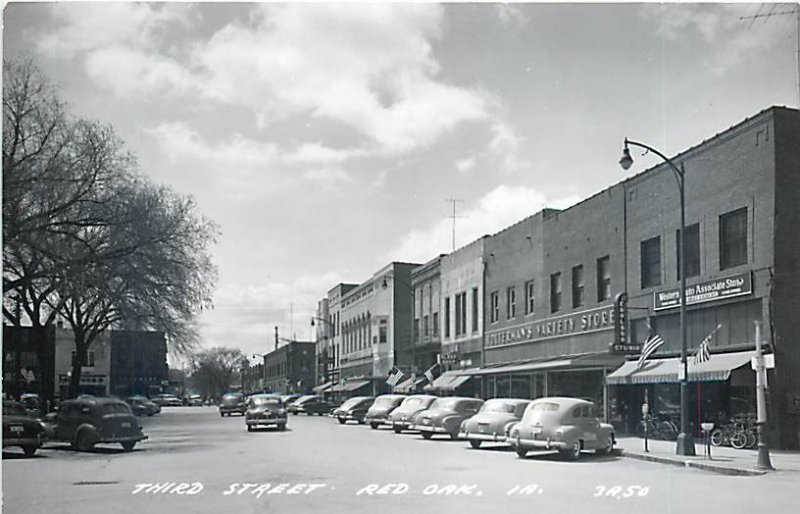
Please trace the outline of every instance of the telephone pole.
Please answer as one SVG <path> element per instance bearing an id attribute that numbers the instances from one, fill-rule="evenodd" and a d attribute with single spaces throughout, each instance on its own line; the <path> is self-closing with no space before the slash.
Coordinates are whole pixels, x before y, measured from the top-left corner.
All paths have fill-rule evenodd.
<path id="1" fill-rule="evenodd" d="M 444 200 L 452 204 L 452 213 L 449 217 L 452 221 L 452 251 L 455 251 L 456 248 L 455 235 L 456 218 L 460 218 L 464 216 L 456 216 L 456 204 L 465 202 L 461 199 L 451 198 Z"/>
<path id="2" fill-rule="evenodd" d="M 794 15 L 796 24 L 796 44 L 795 53 L 797 81 L 798 107 L 800 107 L 800 6 L 796 6 L 793 10 L 775 12 L 775 5 L 773 5 L 773 9 L 768 13 L 760 14 L 761 6 L 759 6 L 759 10 L 754 16 L 745 16 L 738 18 L 741 20 L 751 20 L 748 29 L 750 28 L 757 19 L 765 18 L 766 19 L 776 16 Z"/>

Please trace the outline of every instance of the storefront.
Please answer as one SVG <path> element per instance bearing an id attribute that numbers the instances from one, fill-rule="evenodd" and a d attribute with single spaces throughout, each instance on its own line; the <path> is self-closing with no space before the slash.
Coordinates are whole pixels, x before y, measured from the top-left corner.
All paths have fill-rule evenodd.
<path id="1" fill-rule="evenodd" d="M 750 365 L 753 352 L 746 351 L 711 355 L 710 360 L 695 365 L 690 357 L 688 365 L 689 401 L 689 414 L 690 430 L 697 436 L 701 436 L 699 424 L 703 422 L 713 422 L 717 425 L 727 423 L 734 417 L 755 416 L 755 377 Z M 637 361 L 629 361 L 607 376 L 606 382 L 610 387 L 610 400 L 611 420 L 620 433 L 634 433 L 641 418 L 641 408 L 646 398 L 651 415 L 672 421 L 676 425 L 680 423 L 680 372 L 683 365 L 678 357 L 648 360 L 641 369 L 637 369 Z"/>

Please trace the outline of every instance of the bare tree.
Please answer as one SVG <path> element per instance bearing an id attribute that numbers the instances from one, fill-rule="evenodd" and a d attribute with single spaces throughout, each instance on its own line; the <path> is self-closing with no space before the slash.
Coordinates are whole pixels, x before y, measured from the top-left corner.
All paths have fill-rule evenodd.
<path id="1" fill-rule="evenodd" d="M 203 396 L 216 398 L 231 389 L 233 379 L 241 368 L 245 357 L 239 349 L 219 347 L 199 351 L 194 355 L 192 365 L 192 373 L 190 379 L 193 388 L 197 389 Z"/>

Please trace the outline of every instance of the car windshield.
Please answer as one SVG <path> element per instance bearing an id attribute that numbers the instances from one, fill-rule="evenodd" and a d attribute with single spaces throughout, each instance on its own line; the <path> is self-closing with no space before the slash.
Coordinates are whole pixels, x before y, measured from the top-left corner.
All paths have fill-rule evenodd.
<path id="1" fill-rule="evenodd" d="M 315 399 L 317 398 L 314 396 L 305 396 L 300 398 L 294 403 L 300 404 L 305 403 L 306 403 Z"/>
<path id="2" fill-rule="evenodd" d="M 20 415 L 24 416 L 28 414 L 25 409 L 21 404 L 11 403 L 3 403 L 3 415 Z"/>
<path id="3" fill-rule="evenodd" d="M 388 407 L 393 405 L 396 403 L 397 399 L 392 397 L 382 397 L 384 398 L 379 398 L 375 401 L 374 405 L 378 407 Z"/>
<path id="4" fill-rule="evenodd" d="M 241 396 L 240 394 L 227 394 L 223 396 L 223 400 L 227 400 L 229 401 L 233 400 L 237 400 L 242 397 Z"/>
<path id="5" fill-rule="evenodd" d="M 126 404 L 122 403 L 110 403 L 103 406 L 102 410 L 104 414 L 125 414 L 130 412 L 129 408 Z"/>
<path id="6" fill-rule="evenodd" d="M 515 409 L 514 405 L 508 402 L 500 400 L 488 400 L 483 406 L 481 410 L 483 412 L 492 412 L 513 413 Z"/>
<path id="7" fill-rule="evenodd" d="M 346 400 L 341 406 L 342 409 L 351 408 L 363 402 L 364 400 L 360 398 L 353 398 Z"/>
<path id="8" fill-rule="evenodd" d="M 253 406 L 262 406 L 273 405 L 277 406 L 281 404 L 280 398 L 276 397 L 254 397 L 249 400 Z"/>
<path id="9" fill-rule="evenodd" d="M 452 398 L 439 398 L 433 402 L 430 408 L 433 409 L 449 409 L 451 410 L 455 408 L 459 400 Z"/>

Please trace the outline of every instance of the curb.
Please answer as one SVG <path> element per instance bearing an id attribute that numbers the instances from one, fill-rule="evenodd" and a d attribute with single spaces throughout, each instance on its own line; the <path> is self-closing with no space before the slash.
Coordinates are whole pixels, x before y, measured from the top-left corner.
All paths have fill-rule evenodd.
<path id="1" fill-rule="evenodd" d="M 681 467 L 689 467 L 720 474 L 739 476 L 759 476 L 767 474 L 767 471 L 743 468 L 728 467 L 693 461 L 690 460 L 684 461 L 674 458 L 661 457 L 637 453 L 626 452 L 625 450 L 619 449 L 619 453 L 624 457 L 670 465 Z"/>

